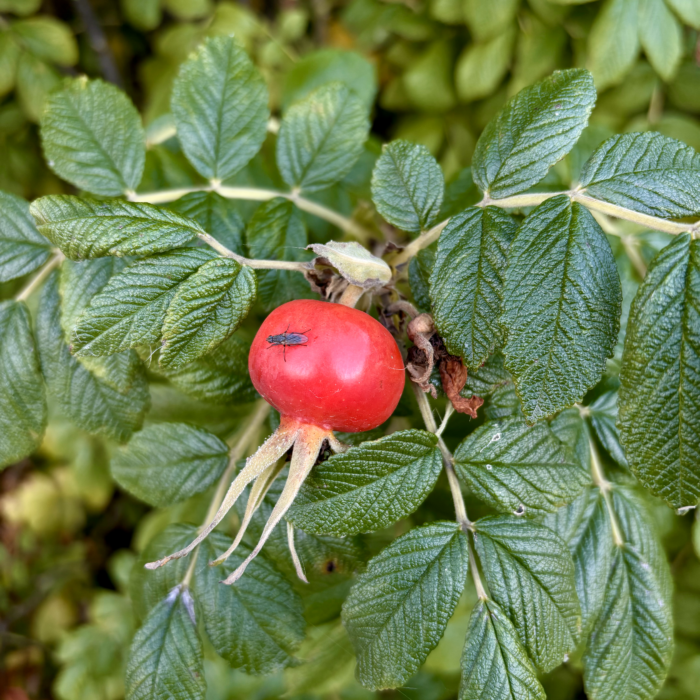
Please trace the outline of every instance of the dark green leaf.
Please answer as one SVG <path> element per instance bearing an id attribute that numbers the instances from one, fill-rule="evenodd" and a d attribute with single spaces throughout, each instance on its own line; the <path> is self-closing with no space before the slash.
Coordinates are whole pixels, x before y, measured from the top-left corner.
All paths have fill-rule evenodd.
<path id="1" fill-rule="evenodd" d="M 550 423 L 550 427 L 556 438 L 569 447 L 581 466 L 584 472 L 590 472 L 591 466 L 590 443 L 590 433 L 578 407 L 574 407 L 560 412 Z"/>
<path id="2" fill-rule="evenodd" d="M 132 643 L 126 673 L 126 699 L 131 700 L 204 700 L 206 689 L 204 673 L 202 646 L 196 629 L 194 600 L 187 588 L 178 586 L 150 612 L 142 627 L 136 634 Z"/>
<path id="3" fill-rule="evenodd" d="M 111 354 L 141 345 L 153 345 L 159 342 L 166 312 L 179 284 L 196 272 L 202 265 L 214 258 L 214 254 L 207 249 L 186 248 L 133 262 L 120 273 L 112 277 L 101 293 L 94 297 L 90 306 L 81 317 L 74 331 L 72 349 L 82 356 Z"/>
<path id="4" fill-rule="evenodd" d="M 369 563 L 367 571 L 358 579 L 343 607 L 343 620 L 358 658 L 357 677 L 364 686 L 373 689 L 400 687 L 419 667 L 439 641 L 461 595 L 466 579 L 468 563 L 467 539 L 456 523 L 435 522 L 411 531 L 396 540 Z"/>
<path id="5" fill-rule="evenodd" d="M 75 260 L 108 256 L 145 255 L 166 251 L 184 245 L 205 231 L 194 221 L 180 216 L 171 211 L 146 204 L 130 203 L 118 200 L 104 201 L 85 199 L 67 195 L 50 195 L 34 201 L 30 209 L 40 232 L 61 249 L 68 258 Z"/>
<path id="6" fill-rule="evenodd" d="M 282 198 L 276 198 L 259 206 L 249 223 L 246 234 L 250 256 L 255 259 L 290 260 L 301 260 L 307 243 L 307 234 L 298 212 L 292 203 Z M 258 297 L 267 311 L 281 304 L 303 296 L 309 296 L 309 286 L 299 272 L 283 270 L 260 270 L 258 274 Z"/>
<path id="7" fill-rule="evenodd" d="M 439 213 L 444 193 L 444 178 L 438 163 L 425 146 L 410 143 L 406 141 L 393 141 L 383 147 L 382 154 L 377 161 L 372 174 L 372 199 L 378 211 L 389 223 L 402 230 L 415 233 L 428 229 L 435 221 Z"/>
<path id="8" fill-rule="evenodd" d="M 536 671 L 521 644 L 516 631 L 509 619 L 495 602 L 490 600 L 479 600 L 472 612 L 461 661 L 461 681 L 459 695 L 459 700 L 546 700 L 545 692 L 537 678 Z"/>
<path id="9" fill-rule="evenodd" d="M 613 503 L 625 544 L 614 549 L 602 610 L 592 631 L 584 662 L 584 681 L 588 695 L 594 700 L 649 700 L 655 696 L 668 672 L 673 650 L 673 634 L 670 573 L 663 549 L 649 522 L 650 517 L 643 504 L 630 488 L 615 488 L 613 492 Z"/>
<path id="10" fill-rule="evenodd" d="M 228 447 L 216 436 L 204 430 L 180 423 L 162 423 L 148 426 L 134 435 L 128 444 L 118 449 L 111 460 L 111 472 L 118 484 L 138 498 L 150 505 L 164 507 L 181 501 L 205 490 L 218 479 L 228 464 Z"/>
<path id="11" fill-rule="evenodd" d="M 503 323 L 507 331 L 506 366 L 512 375 L 527 418 L 532 422 L 551 415 L 581 400 L 586 392 L 598 381 L 616 344 L 622 300 L 620 280 L 609 243 L 592 215 L 581 205 L 563 195 L 544 202 L 523 222 L 511 246 L 504 290 L 504 310 Z"/>
<path id="12" fill-rule="evenodd" d="M 619 407 L 620 436 L 632 470 L 647 488 L 676 508 L 697 505 L 700 499 L 700 242 L 691 240 L 690 234 L 681 234 L 655 257 L 632 303 L 620 376 Z"/>
<path id="13" fill-rule="evenodd" d="M 304 99 L 289 107 L 282 121 L 277 142 L 277 162 L 282 177 L 289 186 L 307 192 L 325 189 L 342 179 L 351 169 L 360 156 L 369 130 L 367 108 L 357 96 L 342 84 L 333 83 L 317 89 Z"/>
<path id="14" fill-rule="evenodd" d="M 603 606 L 614 547 L 610 519 L 603 497 L 599 489 L 593 488 L 586 490 L 576 501 L 545 518 L 545 524 L 559 534 L 568 545 L 574 560 L 576 581 L 576 588 L 582 611 L 582 628 L 584 635 L 588 634 L 599 615 Z"/>
<path id="15" fill-rule="evenodd" d="M 189 557 L 173 560 L 166 566 L 153 570 L 146 570 L 145 564 L 159 559 L 188 545 L 197 535 L 197 527 L 182 522 L 169 525 L 150 541 L 132 567 L 129 583 L 129 596 L 134 606 L 135 613 L 139 619 L 144 619 L 153 608 L 171 591 L 181 583 L 191 562 Z"/>
<path id="16" fill-rule="evenodd" d="M 233 540 L 215 531 L 203 544 L 195 573 L 195 583 L 198 602 L 201 606 L 206 631 L 216 651 L 235 668 L 240 668 L 250 674 L 269 674 L 294 662 L 293 654 L 304 638 L 305 626 L 301 601 L 283 575 L 260 555 L 249 564 L 244 576 L 232 586 L 223 585 L 219 582 L 233 572 L 251 552 L 244 543 L 219 567 L 210 567 L 207 562 L 215 559 L 230 547 Z"/>
<path id="17" fill-rule="evenodd" d="M 208 179 L 226 180 L 246 165 L 260 149 L 266 137 L 269 95 L 265 81 L 244 50 L 229 35 L 205 39 L 194 55 L 183 64 L 173 85 L 171 106 L 182 148 L 199 173 Z"/>
<path id="18" fill-rule="evenodd" d="M 408 276 L 411 290 L 416 306 L 423 312 L 430 312 L 431 308 L 431 301 L 429 295 L 429 281 L 435 259 L 435 251 L 431 248 L 424 248 L 417 253 L 411 260 L 409 264 Z"/>
<path id="19" fill-rule="evenodd" d="M 20 460 L 35 450 L 41 440 L 46 422 L 46 407 L 45 392 L 32 333 L 29 314 L 23 302 L 5 301 L 0 303 L 0 468 Z"/>
<path id="20" fill-rule="evenodd" d="M 12 194 L 0 191 L 0 282 L 4 282 L 30 273 L 48 260 L 51 250 L 51 245 L 37 230 L 33 220 L 30 215 L 28 202 Z"/>
<path id="21" fill-rule="evenodd" d="M 537 667 L 545 672 L 559 665 L 575 647 L 581 631 L 581 612 L 575 589 L 574 566 L 569 550 L 559 536 L 545 526 L 535 522 L 510 516 L 492 516 L 476 521 L 475 542 L 490 594 L 514 624 L 520 638 Z"/>
<path id="22" fill-rule="evenodd" d="M 243 237 L 245 225 L 237 211 L 237 206 L 234 200 L 227 199 L 213 192 L 192 192 L 173 203 L 170 208 L 185 217 L 196 220 L 203 229 L 230 250 L 243 256 Z"/>
<path id="23" fill-rule="evenodd" d="M 253 400 L 257 395 L 252 385 L 248 372 L 248 355 L 250 347 L 248 343 L 233 335 L 223 342 L 211 353 L 177 370 L 162 370 L 169 381 L 181 391 L 200 400 L 220 404 L 245 402 Z"/>
<path id="24" fill-rule="evenodd" d="M 102 81 L 79 78 L 74 80 L 64 89 L 53 94 L 49 99 L 43 116 L 41 133 L 44 151 L 49 165 L 59 176 L 81 189 L 98 195 L 115 196 L 136 188 L 141 178 L 145 161 L 144 133 L 139 115 L 127 96 L 116 87 Z"/>
<path id="25" fill-rule="evenodd" d="M 38 16 L 14 22 L 9 26 L 19 44 L 36 56 L 51 63 L 55 63 L 64 66 L 74 65 L 78 59 L 78 46 L 71 29 L 61 21 L 50 16 Z"/>
<path id="26" fill-rule="evenodd" d="M 618 135 L 604 142 L 593 154 L 584 167 L 580 179 L 580 185 L 585 193 L 593 197 L 655 217 L 668 218 L 691 216 L 700 214 L 700 155 L 690 146 L 655 132 Z"/>
<path id="27" fill-rule="evenodd" d="M 560 71 L 517 94 L 486 127 L 477 144 L 472 165 L 472 173 L 476 184 L 491 198 L 503 198 L 524 191 L 541 180 L 553 165 L 571 150 L 587 123 L 596 98 L 596 94 L 591 74 L 581 68 Z"/>
<path id="28" fill-rule="evenodd" d="M 461 443 L 454 455 L 457 474 L 474 494 L 500 511 L 528 517 L 538 517 L 572 501 L 590 480 L 589 474 L 577 463 L 572 453 L 559 442 L 545 423 L 539 423 L 530 428 L 523 419 L 514 419 L 499 423 L 488 423 L 478 428 Z"/>
<path id="29" fill-rule="evenodd" d="M 588 406 L 588 412 L 591 424 L 598 439 L 614 460 L 622 466 L 627 466 L 627 459 L 620 442 L 620 437 L 616 422 L 618 414 L 617 399 L 617 392 L 607 392 L 596 399 L 593 403 Z"/>
<path id="30" fill-rule="evenodd" d="M 334 455 L 314 469 L 304 484 L 288 514 L 288 519 L 305 532 L 343 536 L 378 530 L 388 526 L 415 511 L 431 491 L 442 469 L 442 460 L 435 436 L 424 431 L 410 430 L 395 433 L 372 442 L 365 442 L 343 454 Z"/>
<path id="31" fill-rule="evenodd" d="M 140 427 L 150 402 L 148 386 L 142 370 L 138 370 L 129 389 L 122 393 L 100 378 L 94 375 L 76 359 L 71 356 L 69 348 L 65 343 L 61 322 L 58 287 L 58 274 L 54 272 L 42 290 L 35 331 L 43 375 L 60 411 L 79 426 L 90 433 L 102 433 L 121 441 L 128 439 L 134 430 Z"/>
<path id="32" fill-rule="evenodd" d="M 212 351 L 236 330 L 247 314 L 255 298 L 256 290 L 255 272 L 250 267 L 243 267 L 233 259 L 217 258 L 206 263 L 196 272 L 179 285 L 167 310 L 162 330 L 163 342 L 160 357 L 161 366 L 179 368 Z"/>
<path id="33" fill-rule="evenodd" d="M 436 326 L 444 340 L 449 353 L 461 357 L 470 370 L 477 370 L 502 340 L 502 330 L 499 322 L 507 262 L 507 254 L 517 227 L 515 221 L 502 210 L 492 207 L 483 208 L 473 207 L 452 218 L 441 234 L 430 280 L 430 292 Z"/>

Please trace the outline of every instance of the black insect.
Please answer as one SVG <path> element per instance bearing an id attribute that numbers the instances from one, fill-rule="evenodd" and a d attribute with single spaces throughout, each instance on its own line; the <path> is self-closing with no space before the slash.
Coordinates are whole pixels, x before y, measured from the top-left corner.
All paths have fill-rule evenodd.
<path id="1" fill-rule="evenodd" d="M 307 346 L 308 338 L 305 334 L 309 332 L 310 328 L 302 333 L 297 333 L 295 332 L 289 333 L 289 324 L 285 332 L 277 335 L 272 335 L 268 336 L 267 341 L 271 345 L 267 348 L 269 349 L 276 346 L 283 346 L 283 352 L 284 360 L 286 363 L 286 346 Z"/>

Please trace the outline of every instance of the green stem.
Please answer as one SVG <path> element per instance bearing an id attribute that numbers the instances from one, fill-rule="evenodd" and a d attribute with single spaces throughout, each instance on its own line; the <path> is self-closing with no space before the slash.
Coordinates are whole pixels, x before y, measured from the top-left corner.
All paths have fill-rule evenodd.
<path id="1" fill-rule="evenodd" d="M 40 269 L 39 271 L 15 297 L 16 301 L 25 301 L 36 289 L 40 287 L 53 270 L 60 265 L 64 259 L 64 255 L 58 250 Z"/>
<path id="2" fill-rule="evenodd" d="M 299 209 L 325 220 L 347 233 L 365 239 L 371 234 L 354 221 L 320 204 L 304 198 L 297 192 L 287 192 L 251 187 L 229 187 L 214 181 L 208 186 L 167 190 L 158 192 L 138 194 L 132 192 L 127 194 L 129 201 L 156 204 L 161 204 L 174 201 L 189 193 L 198 192 L 215 192 L 228 199 L 252 201 L 269 201 L 277 197 L 281 197 L 292 201 Z"/>
<path id="3" fill-rule="evenodd" d="M 220 478 L 215 492 L 204 520 L 202 527 L 211 521 L 221 504 L 236 468 L 237 463 L 244 455 L 257 436 L 270 411 L 270 406 L 261 398 L 255 405 L 255 408 L 248 422 L 238 436 L 231 450 L 227 467 Z M 189 586 L 195 569 L 199 547 L 193 553 L 188 568 L 182 581 L 184 587 Z"/>
<path id="4" fill-rule="evenodd" d="M 613 485 L 605 478 L 597 449 L 595 443 L 589 435 L 589 446 L 591 462 L 591 471 L 593 482 L 600 490 L 603 496 L 610 519 L 612 531 L 613 539 L 616 546 L 621 546 L 625 543 L 614 509 L 610 493 Z"/>

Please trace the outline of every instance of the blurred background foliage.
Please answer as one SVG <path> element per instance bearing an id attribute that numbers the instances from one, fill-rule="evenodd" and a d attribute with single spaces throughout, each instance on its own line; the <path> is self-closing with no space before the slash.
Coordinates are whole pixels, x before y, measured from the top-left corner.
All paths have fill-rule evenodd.
<path id="1" fill-rule="evenodd" d="M 206 35 L 234 34 L 254 58 L 270 85 L 273 116 L 319 84 L 341 78 L 374 106 L 374 135 L 363 158 L 341 186 L 318 194 L 319 201 L 362 220 L 371 169 L 381 140 L 404 138 L 424 144 L 439 160 L 449 182 L 444 215 L 470 204 L 469 162 L 481 129 L 513 93 L 560 67 L 586 66 L 593 72 L 601 95 L 581 144 L 547 176 L 552 187 L 570 186 L 585 156 L 612 132 L 656 130 L 700 148 L 700 0 L 400 0 L 252 0 L 248 3 L 173 0 L 0 0 L 0 188 L 28 198 L 69 189 L 43 162 L 37 126 L 46 97 L 67 76 L 102 77 L 123 87 L 142 111 L 150 144 L 142 190 L 191 185 L 200 180 L 180 152 L 168 112 L 171 84 L 181 62 Z M 125 657 L 138 620 L 129 595 L 140 572 L 139 557 L 150 542 L 172 522 L 200 523 L 208 502 L 207 494 L 166 509 L 153 510 L 115 488 L 108 469 L 112 443 L 53 416 L 39 454 L 0 472 L 0 699 L 118 700 L 122 698 Z M 298 656 L 307 662 L 267 678 L 244 675 L 207 650 L 207 700 L 259 700 L 282 697 L 363 700 L 377 697 L 354 682 L 352 650 L 337 615 L 354 570 L 410 525 L 404 521 L 387 531 L 338 545 L 311 538 L 299 545 L 314 573 L 310 587 L 297 586 L 305 601 L 310 633 Z M 693 513 L 680 517 L 650 500 L 650 513 L 662 531 L 676 582 L 677 651 L 670 678 L 661 693 L 662 700 L 697 700 L 700 677 L 700 530 Z M 456 697 L 461 647 L 475 593 L 469 587 L 443 639 L 418 675 L 403 689 L 382 693 L 380 697 L 440 700 Z M 228 437 L 248 408 L 202 402 L 179 392 L 187 378 L 152 376 L 149 422 L 186 420 Z M 624 236 L 610 240 L 617 248 L 627 304 L 647 263 L 664 240 L 653 234 L 635 237 L 633 255 Z M 550 700 L 583 698 L 579 662 L 575 658 L 543 679 Z M 410 520 L 416 525 L 452 512 L 448 488 L 442 483 Z M 243 183 L 274 187 L 277 174 L 261 158 L 236 177 Z M 452 420 L 445 438 L 454 446 L 475 424 L 462 417 Z M 392 428 L 419 425 L 414 404 L 401 403 Z M 327 224 L 306 216 L 310 238 L 325 241 L 331 233 Z M 294 278 L 286 291 L 290 298 L 308 293 L 308 287 Z M 414 294 L 420 306 L 420 257 L 412 269 Z M 0 285 L 0 299 L 11 295 L 24 281 Z M 237 204 L 242 223 L 249 220 L 255 205 Z M 480 516 L 478 503 L 468 503 L 471 514 Z M 616 387 L 614 372 L 602 384 Z M 500 410 L 494 397 L 486 410 Z"/>

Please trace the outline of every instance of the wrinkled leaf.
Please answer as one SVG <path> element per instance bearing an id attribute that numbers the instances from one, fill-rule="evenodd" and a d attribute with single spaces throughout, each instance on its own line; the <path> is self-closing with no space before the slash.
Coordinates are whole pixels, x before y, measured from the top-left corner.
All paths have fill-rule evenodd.
<path id="1" fill-rule="evenodd" d="M 551 415 L 581 400 L 586 392 L 598 381 L 616 344 L 621 310 L 621 285 L 610 245 L 594 218 L 585 208 L 563 195 L 544 202 L 521 225 L 511 246 L 504 290 L 504 308 L 503 323 L 507 332 L 507 342 L 504 351 L 507 369 L 513 376 L 525 415 L 532 422 Z"/>
<path id="2" fill-rule="evenodd" d="M 454 522 L 435 522 L 411 531 L 396 540 L 368 563 L 368 568 L 353 587 L 343 607 L 343 620 L 358 659 L 357 677 L 365 687 L 373 689 L 400 687 L 419 667 L 439 641 L 461 595 L 467 575 L 468 557 L 466 536 Z"/>
<path id="3" fill-rule="evenodd" d="M 473 181 L 491 198 L 503 198 L 524 191 L 541 180 L 546 174 L 549 168 L 569 152 L 586 126 L 596 98 L 596 94 L 591 75 L 583 69 L 571 69 L 556 72 L 551 76 L 523 90 L 510 100 L 486 128 L 477 143 L 472 165 Z"/>
<path id="4" fill-rule="evenodd" d="M 620 379 L 618 424 L 622 443 L 633 472 L 648 489 L 676 508 L 697 505 L 700 499 L 700 242 L 691 240 L 690 234 L 681 234 L 654 258 L 632 304 L 625 343 Z"/>
<path id="5" fill-rule="evenodd" d="M 458 475 L 474 494 L 500 511 L 528 517 L 539 517 L 573 500 L 590 480 L 588 473 L 581 468 L 570 451 L 559 442 L 545 423 L 539 423 L 529 427 L 524 420 L 514 419 L 500 423 L 488 423 L 478 428 L 461 443 L 454 454 L 455 466 Z"/>
<path id="6" fill-rule="evenodd" d="M 343 277 L 351 284 L 369 289 L 378 285 L 385 284 L 391 280 L 392 272 L 388 264 L 380 258 L 373 255 L 363 246 L 356 242 L 342 242 L 330 241 L 326 244 L 311 244 L 308 248 L 336 268 Z"/>
<path id="7" fill-rule="evenodd" d="M 334 455 L 314 469 L 304 484 L 288 514 L 288 519 L 305 532 L 343 536 L 379 530 L 392 524 L 416 510 L 433 488 L 442 467 L 442 461 L 435 437 L 426 431 L 410 430 L 396 433 L 372 442 L 365 442 L 343 454 Z"/>
<path id="8" fill-rule="evenodd" d="M 246 165 L 260 149 L 265 139 L 269 114 L 267 86 L 261 75 L 244 50 L 231 37 L 220 36 L 206 39 L 199 47 L 196 53 L 183 64 L 173 86 L 171 106 L 180 142 L 185 153 L 200 174 L 209 179 L 226 180 Z"/>
<path id="9" fill-rule="evenodd" d="M 461 356 L 469 370 L 477 370 L 503 339 L 500 319 L 508 251 L 517 227 L 515 221 L 502 210 L 492 207 L 481 208 L 473 207 L 452 218 L 441 234 L 430 279 L 430 292 L 435 322 L 450 354 Z"/>

